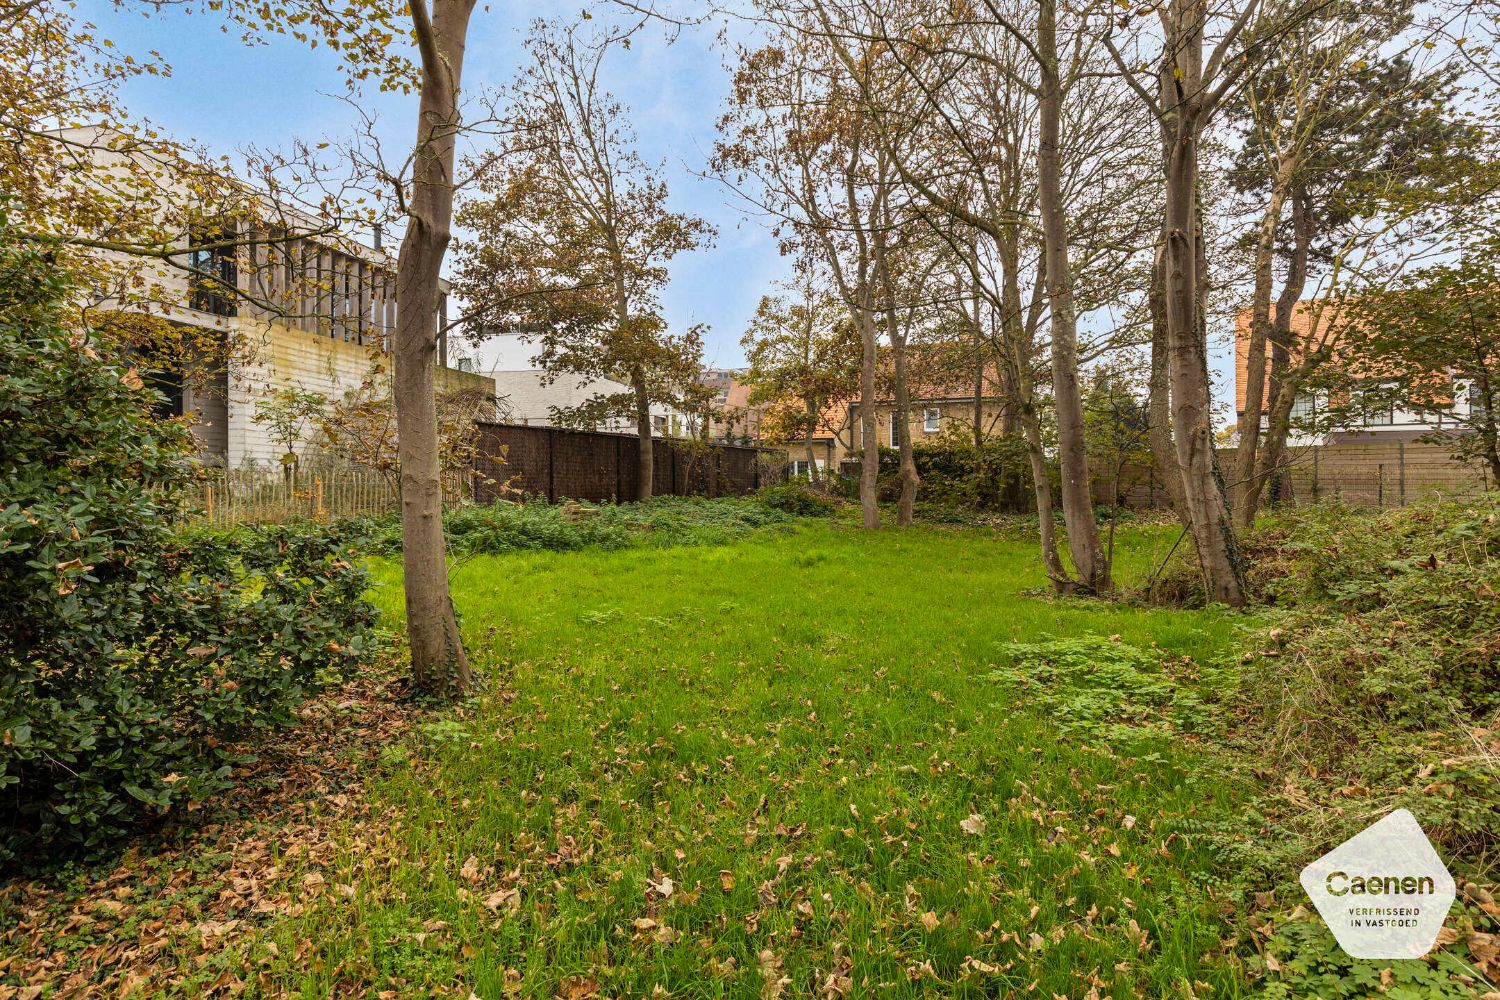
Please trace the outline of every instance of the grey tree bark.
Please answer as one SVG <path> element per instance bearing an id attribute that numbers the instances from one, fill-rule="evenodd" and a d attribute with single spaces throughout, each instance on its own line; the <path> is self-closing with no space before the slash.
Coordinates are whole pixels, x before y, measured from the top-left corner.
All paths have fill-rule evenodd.
<path id="1" fill-rule="evenodd" d="M 1192 101 L 1178 104 L 1179 122 L 1168 162 L 1166 193 L 1166 309 L 1173 436 L 1182 481 L 1184 502 L 1208 598 L 1238 607 L 1245 602 L 1243 572 L 1215 455 L 1206 351 L 1199 316 L 1198 206 L 1197 202 L 1199 129 L 1196 120 L 1201 110 Z M 1192 62 L 1184 57 L 1192 48 L 1184 45 L 1178 55 L 1179 61 Z"/>
<path id="2" fill-rule="evenodd" d="M 639 367 L 631 372 L 631 383 L 634 391 L 635 417 L 637 432 L 637 458 L 638 474 L 637 499 L 644 500 L 652 497 L 654 489 L 654 450 L 648 389 L 644 373 Z"/>
<path id="3" fill-rule="evenodd" d="M 892 225 L 888 213 L 882 212 L 882 223 L 876 226 L 871 236 L 882 289 L 882 301 L 887 333 L 891 343 L 894 417 L 896 439 L 893 443 L 898 450 L 900 489 L 898 508 L 898 526 L 908 526 L 913 522 L 915 501 L 919 485 L 919 476 L 915 465 L 910 428 L 911 416 L 910 394 L 907 371 L 907 338 L 899 317 L 893 273 L 890 266 L 887 233 Z M 888 205 L 889 190 L 883 192 L 877 203 L 883 208 Z"/>
<path id="4" fill-rule="evenodd" d="M 1040 83 L 1038 96 L 1039 122 L 1038 198 L 1043 230 L 1046 283 L 1050 310 L 1051 346 L 1061 495 L 1069 545 L 1080 588 L 1090 594 L 1105 594 L 1111 590 L 1109 567 L 1102 548 L 1094 516 L 1078 367 L 1077 326 L 1069 254 L 1067 227 L 1061 184 L 1061 129 L 1063 98 L 1058 62 L 1055 0 L 1040 0 L 1037 31 Z"/>
<path id="5" fill-rule="evenodd" d="M 861 464 L 859 488 L 863 527 L 876 530 L 880 525 L 878 494 L 879 453 L 876 432 L 875 398 L 877 390 L 876 370 L 877 362 L 877 334 L 869 284 L 862 280 L 858 289 L 860 304 L 856 311 L 856 320 L 861 342 L 862 356 L 859 413 L 861 429 Z"/>
<path id="6" fill-rule="evenodd" d="M 1153 267 L 1149 301 L 1152 324 L 1149 385 L 1148 440 L 1156 472 L 1166 491 L 1172 508 L 1185 527 L 1189 527 L 1183 494 L 1182 479 L 1178 466 L 1171 426 L 1169 348 L 1165 310 L 1165 247 L 1158 247 Z"/>
<path id="7" fill-rule="evenodd" d="M 442 518 L 442 495 L 435 385 L 442 261 L 450 241 L 454 193 L 455 138 L 461 122 L 458 102 L 467 31 L 475 0 L 435 0 L 430 16 L 424 0 L 411 0 L 410 11 L 420 51 L 421 85 L 411 188 L 407 203 L 407 226 L 399 256 L 396 290 L 398 313 L 393 343 L 394 399 L 398 426 L 403 548 L 403 582 L 414 688 L 429 694 L 452 697 L 472 687 L 472 675 L 454 612 L 448 581 Z"/>
<path id="8" fill-rule="evenodd" d="M 1002 275 L 1001 304 L 1001 345 L 1010 383 L 1015 387 L 1017 416 L 1025 442 L 1039 524 L 1039 541 L 1046 571 L 1057 593 L 1071 593 L 1075 585 L 1059 555 L 1053 511 L 1054 502 L 1032 370 L 1033 333 L 1023 315 L 1019 275 L 1020 263 L 1018 227 L 1012 224 L 997 229 L 1005 238 L 996 240 Z"/>
<path id="9" fill-rule="evenodd" d="M 811 400 L 805 402 L 806 412 L 806 427 L 805 440 L 810 482 L 814 485 L 821 483 L 816 463 L 815 446 L 815 434 L 818 417 L 818 410 Z"/>
<path id="10" fill-rule="evenodd" d="M 1253 263 L 1254 273 L 1249 334 L 1246 340 L 1247 347 L 1244 406 L 1238 421 L 1238 447 L 1230 493 L 1236 527 L 1243 530 L 1252 526 L 1257 511 L 1261 480 L 1257 474 L 1257 461 L 1260 456 L 1263 414 L 1266 408 L 1267 350 L 1272 324 L 1271 307 L 1275 243 L 1281 216 L 1296 161 L 1292 155 L 1283 155 L 1273 178 L 1269 198 L 1263 210 L 1258 230 Z"/>

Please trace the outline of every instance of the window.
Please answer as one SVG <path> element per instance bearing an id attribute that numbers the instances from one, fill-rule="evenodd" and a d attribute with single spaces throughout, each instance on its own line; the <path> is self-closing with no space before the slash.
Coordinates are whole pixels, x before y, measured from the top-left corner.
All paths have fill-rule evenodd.
<path id="1" fill-rule="evenodd" d="M 155 371 L 147 374 L 145 380 L 147 385 L 162 395 L 152 405 L 152 414 L 159 419 L 169 419 L 182 416 L 185 411 L 182 373 L 173 371 Z"/>
<path id="2" fill-rule="evenodd" d="M 301 250 L 291 244 L 283 244 L 280 249 L 282 260 L 280 286 L 281 294 L 287 300 L 283 304 L 288 310 L 295 310 L 297 306 L 294 296 L 299 293 L 298 282 L 298 272 L 295 255 Z"/>
<path id="3" fill-rule="evenodd" d="M 1390 426 L 1394 424 L 1394 404 L 1387 387 L 1372 382 L 1350 394 L 1350 409 L 1353 417 L 1357 418 L 1363 426 L 1372 427 Z"/>
<path id="4" fill-rule="evenodd" d="M 1311 393 L 1303 392 L 1296 395 L 1290 414 L 1290 419 L 1293 425 L 1300 427 L 1308 425 L 1316 418 L 1317 412 L 1316 397 Z"/>
<path id="5" fill-rule="evenodd" d="M 237 272 L 234 247 L 202 246 L 224 240 L 224 234 L 217 230 L 201 230 L 190 234 L 188 243 L 195 248 L 189 252 L 189 306 L 194 309 L 215 315 L 228 317 L 236 315 L 234 291 L 237 286 Z"/>
<path id="6" fill-rule="evenodd" d="M 355 330 L 351 330 L 348 320 L 356 314 L 355 301 L 357 292 L 354 286 L 354 279 L 351 273 L 352 262 L 345 260 L 340 279 L 342 286 L 342 299 L 339 305 L 340 316 L 343 321 L 342 339 L 351 340 L 357 335 Z"/>
<path id="7" fill-rule="evenodd" d="M 1484 392 L 1477 379 L 1467 385 L 1467 397 L 1470 409 L 1470 418 L 1471 425 L 1479 425 L 1487 422 L 1488 408 Z"/>
<path id="8" fill-rule="evenodd" d="M 820 470 L 824 469 L 826 464 L 825 460 L 821 458 L 810 464 L 807 459 L 790 460 L 788 468 L 789 476 L 793 478 L 810 478 L 811 471 L 814 467 Z"/>
<path id="9" fill-rule="evenodd" d="M 897 414 L 893 410 L 889 415 L 888 421 L 889 439 L 890 447 L 895 448 L 899 445 Z"/>
<path id="10" fill-rule="evenodd" d="M 655 431 L 659 433 L 664 432 L 666 427 L 666 415 L 654 415 L 651 419 L 652 426 Z"/>
<path id="11" fill-rule="evenodd" d="M 1366 423 L 1371 426 L 1390 426 L 1394 424 L 1394 412 L 1392 404 L 1388 401 L 1378 402 L 1372 400 L 1372 406 L 1367 412 Z"/>
<path id="12" fill-rule="evenodd" d="M 941 410 L 938 408 L 925 408 L 923 412 L 924 416 L 923 428 L 925 433 L 936 433 L 940 430 L 941 418 Z"/>

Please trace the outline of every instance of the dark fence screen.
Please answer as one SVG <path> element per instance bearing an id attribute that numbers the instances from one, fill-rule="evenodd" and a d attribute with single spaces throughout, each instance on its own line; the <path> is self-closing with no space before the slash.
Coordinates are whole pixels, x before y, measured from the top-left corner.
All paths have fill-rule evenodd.
<path id="1" fill-rule="evenodd" d="M 475 498 L 485 504 L 509 493 L 598 502 L 637 498 L 639 439 L 633 435 L 485 422 L 480 422 Z M 666 439 L 653 439 L 653 495 L 738 496 L 786 479 L 786 456 L 781 450 L 715 444 L 705 451 Z"/>

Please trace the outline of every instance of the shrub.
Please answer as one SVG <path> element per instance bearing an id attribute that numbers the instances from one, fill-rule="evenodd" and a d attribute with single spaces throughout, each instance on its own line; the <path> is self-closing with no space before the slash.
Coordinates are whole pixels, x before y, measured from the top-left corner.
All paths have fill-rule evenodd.
<path id="1" fill-rule="evenodd" d="M 953 435 L 914 445 L 913 456 L 921 482 L 921 498 L 935 504 L 991 511 L 1019 512 L 1032 507 L 1029 464 L 1024 441 L 1017 435 L 988 436 L 978 448 L 970 438 Z"/>
<path id="2" fill-rule="evenodd" d="M 1259 818 L 1224 836 L 1219 846 L 1239 871 L 1290 881 L 1299 865 L 1396 807 L 1408 807 L 1451 862 L 1478 872 L 1490 864 L 1500 843 L 1500 742 L 1495 738 L 1500 689 L 1494 670 L 1500 638 L 1500 508 L 1491 497 L 1471 502 L 1424 503 L 1384 512 L 1362 511 L 1331 503 L 1265 519 L 1246 539 L 1256 593 L 1272 606 L 1248 623 L 1242 651 L 1224 670 L 1219 717 L 1226 740 L 1249 752 L 1262 768 L 1281 777 L 1257 806 Z M 1245 841 L 1243 828 L 1261 828 L 1262 836 Z"/>
<path id="3" fill-rule="evenodd" d="M 955 429 L 931 439 L 913 442 L 913 458 L 920 480 L 918 499 L 932 507 L 989 511 L 1020 512 L 1029 510 L 1034 504 L 1030 488 L 1030 468 L 1024 440 L 1016 435 L 989 435 L 978 448 L 970 437 Z M 881 446 L 879 450 L 879 496 L 882 501 L 893 502 L 900 496 L 899 451 Z M 850 497 L 857 497 L 857 481 L 851 478 Z"/>
<path id="4" fill-rule="evenodd" d="M 585 549 L 660 548 L 724 543 L 761 529 L 790 525 L 794 516 L 759 497 L 717 498 L 663 496 L 633 503 L 592 505 L 566 501 L 555 505 L 538 498 L 522 503 L 499 502 L 488 506 L 462 506 L 445 513 L 445 528 L 449 549 L 459 555 L 498 554 L 521 551 L 575 551 Z M 399 518 L 395 514 L 371 523 L 381 552 L 398 556 L 401 544 Z"/>
<path id="5" fill-rule="evenodd" d="M 830 516 L 837 508 L 837 503 L 829 497 L 812 490 L 807 483 L 800 480 L 790 480 L 783 483 L 763 487 L 755 493 L 755 499 L 765 506 L 797 516 L 811 517 Z"/>
<path id="6" fill-rule="evenodd" d="M 96 846 L 135 823 L 224 785 L 235 757 L 235 744 L 261 730 L 291 722 L 291 707 L 324 676 L 350 667 L 366 651 L 374 611 L 362 596 L 368 580 L 346 555 L 351 539 L 336 529 L 269 527 L 224 534 L 173 532 L 190 466 L 188 437 L 180 423 L 153 421 L 148 414 L 156 398 L 135 371 L 101 359 L 82 334 L 70 336 L 58 319 L 67 290 L 41 253 L 0 246 L 0 503 L 0 599 L 7 611 L 0 638 L 0 861 L 20 850 L 51 843 Z"/>
<path id="7" fill-rule="evenodd" d="M 1034 506 L 1029 463 L 1024 440 L 1016 435 L 988 436 L 977 449 L 971 438 L 954 428 L 934 438 L 913 442 L 913 458 L 920 480 L 918 501 L 934 509 L 955 509 L 1015 513 L 1029 511 Z M 882 502 L 895 502 L 900 495 L 899 450 L 880 446 L 877 493 Z M 839 477 L 834 486 L 846 499 L 858 500 L 858 475 Z M 1056 485 L 1056 467 L 1049 471 Z"/>

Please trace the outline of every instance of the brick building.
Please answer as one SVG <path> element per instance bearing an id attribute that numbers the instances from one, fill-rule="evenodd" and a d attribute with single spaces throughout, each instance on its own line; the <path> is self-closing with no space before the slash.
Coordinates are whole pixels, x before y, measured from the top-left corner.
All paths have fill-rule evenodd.
<path id="1" fill-rule="evenodd" d="M 1452 408 L 1445 412 L 1419 412 L 1388 404 L 1364 414 L 1356 424 L 1332 424 L 1328 415 L 1331 401 L 1327 393 L 1308 391 L 1300 393 L 1292 409 L 1293 431 L 1288 444 L 1299 447 L 1346 442 L 1410 442 L 1455 424 L 1451 417 L 1467 417 L 1472 408 L 1471 383 L 1454 371 L 1437 374 L 1451 385 Z M 1338 308 L 1320 300 L 1305 300 L 1296 304 L 1291 325 L 1293 359 L 1309 349 L 1337 349 Z M 1242 419 L 1245 411 L 1251 311 L 1243 307 L 1236 314 L 1235 343 L 1236 420 Z M 1267 398 L 1269 395 L 1269 375 L 1273 345 L 1267 342 Z"/>

